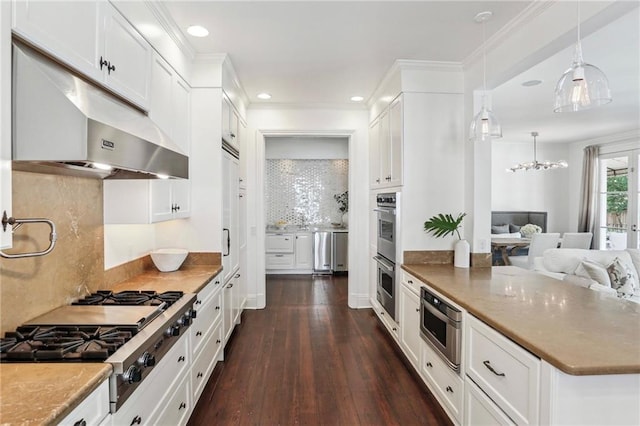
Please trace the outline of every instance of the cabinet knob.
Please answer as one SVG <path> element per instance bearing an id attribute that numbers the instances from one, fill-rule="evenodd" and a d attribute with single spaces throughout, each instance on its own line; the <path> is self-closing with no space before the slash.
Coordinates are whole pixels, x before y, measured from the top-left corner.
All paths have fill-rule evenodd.
<path id="1" fill-rule="evenodd" d="M 220 306 L 216 306 L 215 309 L 216 310 L 220 310 Z"/>
<path id="2" fill-rule="evenodd" d="M 140 416 L 136 415 L 133 419 L 130 424 L 131 426 L 135 424 L 141 424 L 142 420 L 142 418 Z"/>
<path id="3" fill-rule="evenodd" d="M 228 289 L 229 287 L 229 289 L 233 287 L 233 283 L 230 283 L 227 287 Z"/>
<path id="4" fill-rule="evenodd" d="M 220 338 L 219 340 L 218 338 L 216 341 L 217 344 L 220 344 L 221 342 Z"/>
<path id="5" fill-rule="evenodd" d="M 199 332 L 196 332 L 196 336 L 202 336 L 202 332 L 201 331 L 197 331 Z"/>
<path id="6" fill-rule="evenodd" d="M 408 280 L 408 281 L 409 284 L 413 284 L 413 281 L 412 280 Z"/>
<path id="7" fill-rule="evenodd" d="M 104 66 L 108 66 L 108 61 L 101 56 L 99 61 L 100 69 L 102 70 Z"/>
<path id="8" fill-rule="evenodd" d="M 186 408 L 186 404 L 185 402 L 181 402 L 181 404 L 179 406 L 178 410 L 180 410 Z"/>
<path id="9" fill-rule="evenodd" d="M 380 183 L 380 178 L 377 178 L 376 181 L 376 183 Z"/>
<path id="10" fill-rule="evenodd" d="M 446 389 L 447 392 L 454 393 L 453 389 L 449 386 L 447 386 Z"/>
<path id="11" fill-rule="evenodd" d="M 239 274 L 236 274 L 234 278 L 238 278 L 242 275 L 238 273 Z"/>
<path id="12" fill-rule="evenodd" d="M 198 372 L 197 374 L 197 378 L 199 378 L 203 377 L 203 373 L 202 372 Z"/>
<path id="13" fill-rule="evenodd" d="M 177 362 L 180 363 L 178 362 L 183 362 L 185 361 L 185 357 L 183 356 L 179 356 Z"/>
<path id="14" fill-rule="evenodd" d="M 87 424 L 83 417 L 82 419 L 81 419 L 73 424 L 75 425 L 73 426 L 86 426 Z"/>
<path id="15" fill-rule="evenodd" d="M 394 327 L 392 329 L 394 332 L 398 330 L 396 329 L 398 328 Z"/>
<path id="16" fill-rule="evenodd" d="M 420 308 L 416 308 L 416 312 L 420 312 Z"/>
<path id="17" fill-rule="evenodd" d="M 111 72 L 116 70 L 116 69 L 115 65 L 112 65 L 109 61 L 108 67 L 107 65 L 108 74 L 110 75 Z"/>
<path id="18" fill-rule="evenodd" d="M 426 365 L 428 367 L 432 368 L 433 366 L 431 362 L 427 362 Z"/>

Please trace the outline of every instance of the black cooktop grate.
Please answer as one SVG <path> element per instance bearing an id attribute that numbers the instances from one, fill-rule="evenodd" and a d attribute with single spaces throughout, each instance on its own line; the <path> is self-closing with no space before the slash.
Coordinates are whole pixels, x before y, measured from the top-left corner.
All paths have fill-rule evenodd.
<path id="1" fill-rule="evenodd" d="M 158 306 L 166 303 L 167 307 L 173 304 L 183 296 L 183 292 L 179 291 L 170 291 L 162 293 L 158 293 L 154 291 L 124 291 L 115 293 L 111 291 L 98 291 L 84 298 L 72 303 L 74 305 L 127 305 Z"/>
<path id="2" fill-rule="evenodd" d="M 4 338 L 0 339 L 0 362 L 72 361 L 104 361 L 119 348 L 132 338 L 137 333 L 137 327 L 131 326 L 117 326 L 113 327 L 105 326 L 20 326 L 13 332 L 6 332 Z"/>

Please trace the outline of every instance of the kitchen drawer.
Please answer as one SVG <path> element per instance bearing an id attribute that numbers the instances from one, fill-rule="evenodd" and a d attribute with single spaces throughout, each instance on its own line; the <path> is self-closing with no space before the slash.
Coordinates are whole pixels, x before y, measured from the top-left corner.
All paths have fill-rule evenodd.
<path id="1" fill-rule="evenodd" d="M 192 387 L 193 401 L 197 402 L 219 358 L 220 352 L 223 348 L 223 330 L 222 323 L 220 320 L 214 329 L 199 355 L 195 359 L 191 369 Z"/>
<path id="2" fill-rule="evenodd" d="M 202 345 L 210 334 L 211 328 L 222 316 L 222 304 L 223 292 L 216 292 L 212 299 L 211 299 L 198 310 L 197 316 L 189 330 L 191 335 L 191 345 L 193 356 L 196 357 L 201 349 Z"/>
<path id="3" fill-rule="evenodd" d="M 295 242 L 294 234 L 266 234 L 266 238 L 265 245 L 267 253 L 294 253 L 294 240 Z"/>
<path id="4" fill-rule="evenodd" d="M 68 415 L 58 424 L 63 425 L 73 425 L 80 424 L 84 421 L 88 425 L 95 425 L 100 423 L 109 413 L 109 381 L 105 380 Z"/>
<path id="5" fill-rule="evenodd" d="M 466 371 L 470 378 L 512 419 L 519 424 L 537 424 L 539 409 L 539 392 L 540 360 L 513 342 L 474 317 L 468 315 L 465 330 L 468 367 Z"/>
<path id="6" fill-rule="evenodd" d="M 419 296 L 420 296 L 420 289 L 423 284 L 422 282 L 413 276 L 404 271 L 402 271 L 402 282 L 415 293 Z"/>
<path id="7" fill-rule="evenodd" d="M 294 268 L 295 262 L 295 258 L 294 254 L 273 254 L 267 253 L 265 257 L 266 257 L 266 269 L 290 269 Z"/>
<path id="8" fill-rule="evenodd" d="M 515 425 L 508 416 L 497 407 L 491 399 L 485 395 L 483 391 L 479 389 L 475 383 L 467 378 L 465 382 L 465 419 L 464 424 L 471 426 L 488 426 L 501 425 L 506 426 Z"/>
<path id="9" fill-rule="evenodd" d="M 153 419 L 153 424 L 162 425 L 170 425 L 174 426 L 186 424 L 192 409 L 192 401 L 190 397 L 189 386 L 189 377 L 185 375 L 172 396 L 163 405 L 164 409 L 157 418 Z"/>
<path id="10" fill-rule="evenodd" d="M 464 384 L 463 379 L 446 364 L 437 354 L 431 346 L 423 341 L 421 345 L 422 349 L 422 360 L 421 373 L 426 379 L 431 390 L 436 393 L 447 412 L 459 422 L 463 408 L 463 400 Z"/>
<path id="11" fill-rule="evenodd" d="M 208 302 L 214 293 L 222 288 L 221 281 L 221 275 L 219 274 L 211 280 L 209 282 L 206 286 L 197 293 L 197 297 L 196 301 L 194 305 L 196 311 L 203 305 Z"/>

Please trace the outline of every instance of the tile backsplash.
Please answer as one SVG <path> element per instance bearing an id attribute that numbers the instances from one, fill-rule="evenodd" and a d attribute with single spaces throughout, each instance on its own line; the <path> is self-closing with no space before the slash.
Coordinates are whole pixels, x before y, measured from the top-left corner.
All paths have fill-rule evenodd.
<path id="1" fill-rule="evenodd" d="M 284 159 L 267 159 L 265 173 L 265 190 L 266 220 L 267 226 L 284 219 L 288 224 L 300 225 L 304 223 L 311 224 L 327 224 L 333 222 L 339 223 L 342 215 L 334 198 L 334 194 L 340 194 L 348 190 L 348 160 L 306 160 Z"/>

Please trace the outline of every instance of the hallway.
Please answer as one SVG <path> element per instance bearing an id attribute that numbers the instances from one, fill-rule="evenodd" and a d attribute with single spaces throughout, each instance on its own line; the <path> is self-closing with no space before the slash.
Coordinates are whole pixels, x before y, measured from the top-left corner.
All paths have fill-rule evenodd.
<path id="1" fill-rule="evenodd" d="M 347 277 L 287 275 L 267 276 L 267 308 L 263 310 L 248 310 L 243 313 L 242 324 L 236 328 L 223 363 L 219 363 L 191 417 L 189 425 L 277 425 L 303 424 L 352 425 L 431 425 L 450 424 L 448 418 L 423 385 L 411 375 L 401 361 L 399 353 L 370 309 L 352 310 L 347 307 Z"/>

